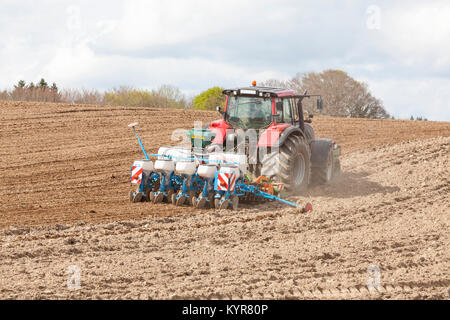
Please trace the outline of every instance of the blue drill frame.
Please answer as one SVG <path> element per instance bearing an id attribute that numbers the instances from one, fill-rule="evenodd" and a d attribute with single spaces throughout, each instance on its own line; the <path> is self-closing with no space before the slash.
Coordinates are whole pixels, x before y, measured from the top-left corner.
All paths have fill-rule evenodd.
<path id="1" fill-rule="evenodd" d="M 155 186 L 157 181 L 161 179 L 160 189 L 157 193 L 162 192 L 166 197 L 167 195 L 166 187 L 176 191 L 181 190 L 181 193 L 177 195 L 177 198 L 183 196 L 189 199 L 189 195 L 188 191 L 201 191 L 200 197 L 208 198 L 208 179 L 202 179 L 196 174 L 191 177 L 176 176 L 174 172 L 172 172 L 169 177 L 169 182 L 167 186 L 166 185 L 166 177 L 164 173 L 159 174 L 154 171 L 147 176 L 143 175 L 142 181 L 137 192 L 142 192 L 144 195 L 149 187 L 152 191 Z M 238 179 L 234 190 L 230 192 L 228 184 L 228 190 L 226 191 L 217 190 L 218 173 L 217 171 L 213 182 L 215 194 L 214 198 L 218 199 L 222 202 L 229 199 L 233 196 L 241 197 L 248 193 L 250 193 L 255 196 L 277 201 L 281 202 L 296 208 L 303 208 L 295 203 L 288 201 L 276 196 L 261 191 L 257 186 L 245 184 L 242 177 Z M 147 160 L 150 160 L 149 156 L 156 157 L 163 157 L 171 159 L 178 159 L 196 161 L 201 161 L 205 163 L 211 162 L 231 164 L 238 164 L 238 163 L 219 160 L 213 160 L 191 157 L 177 157 L 168 155 L 148 154 L 147 153 L 134 127 L 132 128 L 138 140 L 140 146 Z"/>
<path id="2" fill-rule="evenodd" d="M 297 205 L 298 204 L 283 199 L 279 197 L 269 194 L 260 190 L 257 186 L 245 184 L 243 178 L 239 178 L 236 183 L 235 189 L 232 191 L 229 190 L 230 185 L 228 185 L 228 190 L 226 191 L 218 190 L 217 183 L 218 185 L 218 172 L 216 172 L 214 186 L 214 190 L 217 192 L 215 196 L 216 199 L 221 199 L 221 203 L 222 202 L 229 199 L 233 196 L 241 197 L 246 195 L 246 193 L 250 193 L 255 196 L 268 199 L 282 202 L 296 208 L 304 208 Z"/>

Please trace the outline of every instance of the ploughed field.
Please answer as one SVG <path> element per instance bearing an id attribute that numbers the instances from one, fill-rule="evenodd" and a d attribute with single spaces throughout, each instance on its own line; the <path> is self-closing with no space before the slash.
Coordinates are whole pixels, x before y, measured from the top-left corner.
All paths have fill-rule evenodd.
<path id="1" fill-rule="evenodd" d="M 134 134 L 126 125 L 139 121 L 138 131 L 148 151 L 156 152 L 159 146 L 178 143 L 170 139 L 174 130 L 191 128 L 197 120 L 204 124 L 220 117 L 217 112 L 14 102 L 0 102 L 0 298 L 283 298 L 449 298 L 450 245 L 448 227 L 450 211 L 450 122 L 345 119 L 316 116 L 312 122 L 317 136 L 335 139 L 342 147 L 342 176 L 330 185 L 312 187 L 303 195 L 289 197 L 292 201 L 312 203 L 314 210 L 306 215 L 276 202 L 255 206 L 243 205 L 239 211 L 196 210 L 190 207 L 175 207 L 169 204 L 130 203 L 128 199 L 130 166 L 134 160 L 143 158 Z M 81 272 L 80 289 L 72 291 L 67 288 L 68 266 L 76 265 Z M 369 292 L 366 286 L 369 280 L 375 289 Z"/>

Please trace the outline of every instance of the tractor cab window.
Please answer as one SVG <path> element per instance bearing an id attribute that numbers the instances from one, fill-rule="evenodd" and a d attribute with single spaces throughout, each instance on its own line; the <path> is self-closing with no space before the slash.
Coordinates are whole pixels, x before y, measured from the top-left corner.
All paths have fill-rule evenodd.
<path id="1" fill-rule="evenodd" d="M 277 98 L 275 101 L 276 105 L 276 114 L 280 116 L 277 117 L 277 122 L 283 122 L 283 101 L 281 99 Z"/>
<path id="2" fill-rule="evenodd" d="M 292 105 L 291 101 L 293 100 L 287 98 L 283 99 L 277 98 L 276 101 L 276 112 L 279 116 L 277 118 L 277 122 L 282 123 L 292 123 Z"/>
<path id="3" fill-rule="evenodd" d="M 227 111 L 226 109 L 225 120 L 234 128 L 251 129 L 257 129 L 269 126 L 272 120 L 272 104 L 271 99 L 256 97 L 230 96 L 228 100 Z"/>
<path id="4" fill-rule="evenodd" d="M 283 100 L 283 107 L 284 123 L 292 123 L 292 103 L 292 99 L 288 98 L 284 99 Z"/>

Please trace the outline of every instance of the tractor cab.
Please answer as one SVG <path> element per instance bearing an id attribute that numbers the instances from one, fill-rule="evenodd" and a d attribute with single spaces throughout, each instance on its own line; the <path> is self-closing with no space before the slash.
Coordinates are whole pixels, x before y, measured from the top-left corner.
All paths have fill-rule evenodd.
<path id="1" fill-rule="evenodd" d="M 306 91 L 304 95 L 298 95 L 293 91 L 288 89 L 268 87 L 258 87 L 254 81 L 253 86 L 233 89 L 227 89 L 222 92 L 226 97 L 225 111 L 223 111 L 217 106 L 218 111 L 223 115 L 223 119 L 231 128 L 248 129 L 263 129 L 267 128 L 271 125 L 282 124 L 288 124 L 300 128 L 304 131 L 304 122 L 311 122 L 312 116 L 305 117 L 302 105 L 303 98 L 319 97 L 317 101 L 317 108 L 322 110 L 322 100 L 319 95 L 307 95 Z"/>
<path id="2" fill-rule="evenodd" d="M 309 183 L 311 174 L 311 180 L 326 182 L 330 181 L 334 173 L 340 168 L 339 159 L 340 149 L 335 142 L 329 139 L 316 139 L 313 127 L 310 124 L 313 118 L 309 115 L 304 115 L 302 103 L 303 99 L 317 97 L 317 108 L 322 110 L 322 100 L 320 95 L 310 95 L 306 92 L 300 96 L 290 89 L 256 86 L 255 81 L 252 86 L 225 90 L 222 92 L 226 97 L 225 109 L 217 108 L 223 118 L 212 122 L 204 130 L 210 132 L 211 140 L 211 146 L 207 147 L 207 152 L 215 152 L 223 150 L 231 150 L 245 153 L 248 159 L 248 172 L 254 177 L 264 176 L 272 181 L 283 183 L 289 189 L 304 190 Z M 280 163 L 288 164 L 285 168 Z"/>
<path id="3" fill-rule="evenodd" d="M 295 120 L 299 120 L 299 114 L 295 107 L 295 100 L 291 97 L 296 94 L 290 90 L 278 88 L 252 86 L 241 88 L 224 90 L 223 94 L 227 95 L 225 109 L 222 113 L 226 122 L 233 128 L 248 129 L 264 129 L 275 123 L 287 123 L 294 124 Z"/>
<path id="4" fill-rule="evenodd" d="M 317 103 L 320 110 L 322 103 L 320 96 L 316 95 L 307 95 L 306 91 L 303 95 L 297 95 L 294 91 L 282 88 L 266 87 L 256 86 L 255 81 L 252 86 L 232 89 L 227 89 L 222 92 L 226 97 L 226 101 L 224 111 L 219 107 L 216 109 L 223 115 L 222 119 L 210 123 L 208 129 L 214 132 L 216 136 L 212 143 L 218 145 L 223 145 L 226 138 L 228 129 L 239 129 L 248 130 L 255 129 L 258 133 L 258 147 L 264 146 L 271 147 L 281 138 L 295 131 L 309 142 L 314 141 L 314 130 L 310 125 L 312 117 L 304 115 L 302 104 L 303 98 L 319 97 Z"/>

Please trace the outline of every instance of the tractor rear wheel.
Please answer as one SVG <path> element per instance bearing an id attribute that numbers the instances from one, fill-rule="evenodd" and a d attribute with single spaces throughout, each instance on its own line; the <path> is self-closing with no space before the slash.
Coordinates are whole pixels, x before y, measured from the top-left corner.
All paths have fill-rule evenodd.
<path id="1" fill-rule="evenodd" d="M 316 184 L 326 184 L 330 182 L 333 178 L 335 175 L 335 163 L 333 157 L 333 152 L 331 149 L 328 154 L 328 156 L 326 166 L 320 167 L 313 167 L 312 170 L 312 182 Z M 340 167 L 340 162 L 339 165 Z"/>
<path id="2" fill-rule="evenodd" d="M 266 155 L 262 161 L 262 165 L 261 174 L 267 177 L 273 181 L 284 183 L 286 191 L 295 192 L 301 192 L 307 189 L 309 183 L 311 166 L 310 157 L 310 151 L 308 145 L 304 139 L 296 135 L 292 135 L 287 138 L 282 146 L 277 150 L 272 150 L 272 152 Z"/>

